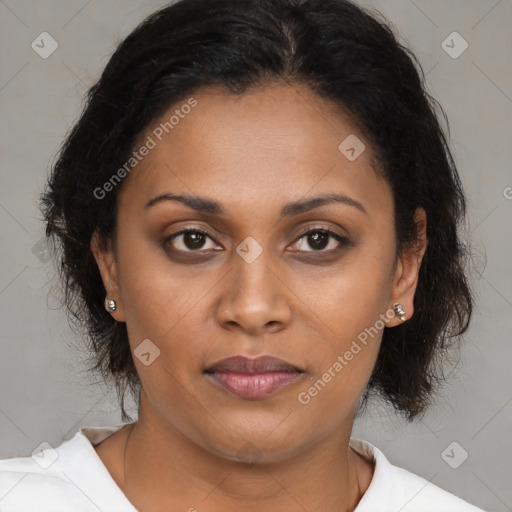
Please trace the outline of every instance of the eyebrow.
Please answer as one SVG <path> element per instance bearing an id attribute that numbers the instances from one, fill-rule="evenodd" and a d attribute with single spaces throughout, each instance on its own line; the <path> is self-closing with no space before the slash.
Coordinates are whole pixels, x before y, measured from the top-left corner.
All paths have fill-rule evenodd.
<path id="1" fill-rule="evenodd" d="M 368 215 L 367 211 L 361 203 L 345 195 L 339 194 L 330 194 L 307 199 L 289 203 L 282 207 L 280 217 L 288 217 L 312 210 L 328 204 L 338 203 L 351 206 Z M 178 202 L 196 211 L 216 215 L 225 215 L 226 211 L 221 204 L 214 200 L 198 196 L 166 193 L 158 196 L 152 199 L 144 206 L 144 211 L 160 203 L 170 201 Z"/>

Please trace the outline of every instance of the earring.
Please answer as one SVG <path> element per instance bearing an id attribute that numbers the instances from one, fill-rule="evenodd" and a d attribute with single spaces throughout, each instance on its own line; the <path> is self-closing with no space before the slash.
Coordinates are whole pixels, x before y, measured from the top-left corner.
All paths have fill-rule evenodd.
<path id="1" fill-rule="evenodd" d="M 112 313 L 116 311 L 117 308 L 116 303 L 114 300 L 106 298 L 105 301 L 105 308 L 108 312 Z"/>
<path id="2" fill-rule="evenodd" d="M 403 308 L 402 304 L 398 303 L 394 303 L 396 304 L 393 304 L 393 309 L 396 315 L 398 315 L 400 320 L 403 321 L 405 321 L 405 312 Z"/>

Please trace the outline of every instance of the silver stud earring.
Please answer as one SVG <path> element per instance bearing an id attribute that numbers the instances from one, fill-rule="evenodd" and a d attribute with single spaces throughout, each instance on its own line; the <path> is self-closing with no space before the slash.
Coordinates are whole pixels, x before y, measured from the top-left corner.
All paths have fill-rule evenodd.
<path id="1" fill-rule="evenodd" d="M 405 312 L 403 308 L 402 304 L 398 303 L 394 303 L 396 304 L 393 304 L 393 309 L 396 315 L 400 317 L 398 318 L 402 321 L 405 321 L 406 317 L 405 316 Z"/>
<path id="2" fill-rule="evenodd" d="M 116 311 L 117 308 L 116 303 L 114 300 L 106 298 L 105 301 L 105 308 L 108 312 L 112 313 Z"/>

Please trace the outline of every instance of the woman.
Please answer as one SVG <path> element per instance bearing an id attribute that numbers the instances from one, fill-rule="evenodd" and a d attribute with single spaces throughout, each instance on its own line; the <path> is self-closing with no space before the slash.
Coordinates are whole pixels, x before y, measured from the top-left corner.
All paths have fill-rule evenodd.
<path id="1" fill-rule="evenodd" d="M 418 476 L 390 464 L 378 447 L 351 437 L 354 418 L 374 392 L 410 420 L 422 416 L 439 380 L 434 363 L 451 338 L 466 332 L 473 305 L 457 226 L 465 214 L 465 199 L 454 162 L 435 113 L 436 102 L 426 92 L 412 53 L 400 45 L 386 25 L 347 0 L 182 0 L 153 14 L 122 42 L 89 95 L 85 110 L 64 144 L 41 200 L 49 237 L 57 241 L 66 301 L 72 320 L 86 327 L 97 370 L 117 385 L 125 423 L 112 427 L 83 428 L 69 441 L 29 457 L 0 461 L 2 511 L 65 510 L 312 511 L 475 511 L 480 510 Z M 136 422 L 125 414 L 124 396 L 130 390 L 140 402 Z"/>

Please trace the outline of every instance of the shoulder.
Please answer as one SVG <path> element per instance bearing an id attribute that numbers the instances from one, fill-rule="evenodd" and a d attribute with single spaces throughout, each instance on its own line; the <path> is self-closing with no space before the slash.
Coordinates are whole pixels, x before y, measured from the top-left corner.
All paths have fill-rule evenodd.
<path id="1" fill-rule="evenodd" d="M 120 489 L 116 486 L 107 470 L 95 452 L 93 444 L 100 442 L 122 426 L 83 428 L 71 439 L 62 443 L 54 448 L 45 442 L 41 450 L 31 456 L 9 458 L 0 460 L 0 511 L 5 512 L 69 512 L 84 512 L 113 509 L 126 505 L 125 498 Z M 135 511 L 129 504 L 124 510 Z"/>
<path id="2" fill-rule="evenodd" d="M 43 450 L 31 456 L 11 458 L 0 460 L 0 510 L 7 512 L 41 510 L 52 510 L 70 510 L 73 503 L 82 509 L 84 497 L 75 485 L 66 468 L 59 459 L 62 455 L 62 449 L 68 455 L 74 454 L 78 459 L 82 454 L 81 446 L 76 437 L 72 440 L 64 443 L 55 449 L 49 445 Z M 84 511 L 90 508 L 83 508 Z"/>
<path id="3" fill-rule="evenodd" d="M 358 439 L 352 438 L 350 444 L 353 449 L 368 459 L 373 460 L 375 465 L 374 474 L 369 486 L 354 512 L 373 512 L 377 509 L 381 511 L 424 512 L 435 510 L 450 512 L 484 512 L 483 510 L 448 492 L 422 477 L 402 468 L 392 465 L 381 451 L 369 442 Z"/>

